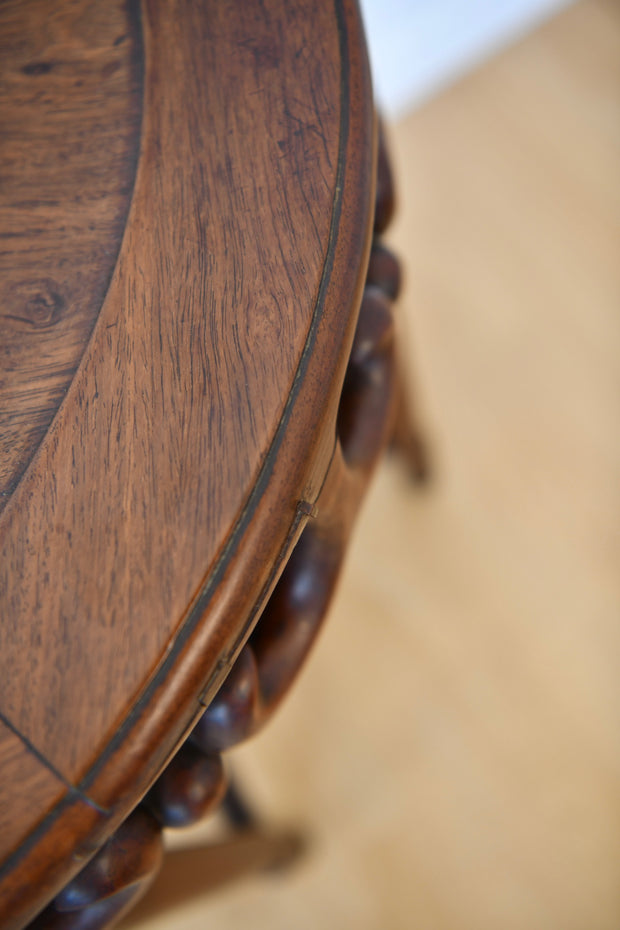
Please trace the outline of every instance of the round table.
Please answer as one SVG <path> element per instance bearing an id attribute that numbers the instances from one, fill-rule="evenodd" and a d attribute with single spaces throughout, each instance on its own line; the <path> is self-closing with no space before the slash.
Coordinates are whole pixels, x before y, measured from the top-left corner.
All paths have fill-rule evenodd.
<path id="1" fill-rule="evenodd" d="M 47 913 L 40 926 L 78 927 L 76 898 L 60 892 L 113 835 L 150 788 L 150 816 L 166 824 L 166 803 L 151 787 L 213 700 L 238 656 L 236 677 L 219 703 L 229 715 L 215 737 L 216 714 L 203 734 L 211 764 L 218 753 L 262 724 L 282 697 L 312 640 L 331 594 L 359 498 L 388 435 L 396 398 L 389 299 L 398 289 L 398 268 L 379 244 L 367 269 L 372 237 L 392 212 L 389 179 L 381 174 L 375 218 L 376 126 L 362 26 L 355 2 L 174 0 L 136 2 L 23 0 L 0 8 L 3 51 L 0 91 L 0 230 L 3 240 L 0 315 L 0 926 L 22 928 L 55 896 L 59 923 Z M 365 282 L 365 310 L 354 334 Z"/>

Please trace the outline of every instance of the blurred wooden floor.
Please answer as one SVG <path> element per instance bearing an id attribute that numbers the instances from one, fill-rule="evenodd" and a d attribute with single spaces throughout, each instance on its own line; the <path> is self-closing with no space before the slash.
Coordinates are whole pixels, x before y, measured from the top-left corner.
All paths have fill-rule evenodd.
<path id="1" fill-rule="evenodd" d="M 307 857 L 288 875 L 258 877 L 130 923 L 137 930 L 241 930 L 618 930 L 620 913 L 620 5 L 609 0 L 584 0 L 392 129 L 392 143 L 401 189 L 401 211 L 393 239 L 409 272 L 404 307 L 419 396 L 436 463 L 436 482 L 424 493 L 409 489 L 396 462 L 383 467 L 363 514 L 335 609 L 300 685 L 269 731 L 233 755 L 236 768 L 260 810 L 282 825 L 306 825 L 313 842 Z"/>

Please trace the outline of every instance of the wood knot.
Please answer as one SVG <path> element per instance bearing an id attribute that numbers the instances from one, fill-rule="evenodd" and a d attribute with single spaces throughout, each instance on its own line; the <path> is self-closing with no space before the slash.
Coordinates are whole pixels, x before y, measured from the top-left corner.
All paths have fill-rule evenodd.
<path id="1" fill-rule="evenodd" d="M 36 330 L 45 330 L 51 328 L 61 319 L 65 306 L 65 300 L 58 291 L 54 282 L 46 279 L 36 281 L 20 282 L 11 289 L 2 315 L 6 318 Z"/>
<path id="2" fill-rule="evenodd" d="M 22 67 L 22 72 L 27 75 L 41 75 L 49 73 L 55 67 L 55 62 L 49 61 L 39 61 L 37 62 L 32 62 L 27 64 Z"/>

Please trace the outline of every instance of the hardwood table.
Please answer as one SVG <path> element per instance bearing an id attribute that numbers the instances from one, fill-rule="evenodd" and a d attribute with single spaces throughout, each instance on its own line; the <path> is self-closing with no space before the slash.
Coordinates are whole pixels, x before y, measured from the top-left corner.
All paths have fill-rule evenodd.
<path id="1" fill-rule="evenodd" d="M 23 0 L 0 8 L 1 66 L 0 231 L 2 235 L 0 377 L 0 927 L 94 927 L 120 915 L 156 869 L 161 855 L 161 826 L 193 822 L 223 795 L 221 752 L 258 729 L 281 700 L 315 635 L 333 589 L 359 499 L 389 434 L 397 400 L 390 303 L 398 289 L 398 266 L 385 249 L 371 238 L 390 220 L 392 193 L 383 151 L 376 187 L 377 132 L 361 21 L 353 1 L 275 0 L 253 3 L 177 0 L 135 2 Z"/>

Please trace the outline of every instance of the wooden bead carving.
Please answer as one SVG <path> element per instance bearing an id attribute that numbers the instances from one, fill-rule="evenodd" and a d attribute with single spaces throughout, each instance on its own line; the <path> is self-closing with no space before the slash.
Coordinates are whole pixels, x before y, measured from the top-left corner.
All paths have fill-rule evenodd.
<path id="1" fill-rule="evenodd" d="M 317 633 L 334 587 L 341 555 L 318 533 L 311 522 L 304 530 L 250 640 L 257 661 L 264 715 L 270 714 L 291 685 Z"/>
<path id="2" fill-rule="evenodd" d="M 381 123 L 379 123 L 378 155 L 374 229 L 375 233 L 379 234 L 385 231 L 393 216 L 395 204 L 395 195 L 391 168 L 386 146 L 384 133 Z"/>
<path id="3" fill-rule="evenodd" d="M 115 925 L 122 916 L 134 906 L 148 887 L 148 883 L 144 885 L 131 885 L 121 890 L 115 894 L 77 911 L 65 912 L 56 911 L 52 905 L 45 909 L 29 926 L 29 930 L 105 930 Z"/>
<path id="4" fill-rule="evenodd" d="M 241 651 L 224 683 L 192 732 L 190 739 L 205 752 L 223 751 L 240 742 L 253 732 L 258 717 L 260 703 L 258 674 L 252 649 L 246 645 Z"/>
<path id="5" fill-rule="evenodd" d="M 162 855 L 161 827 L 152 814 L 139 805 L 124 822 L 89 863 L 62 891 L 53 902 L 30 926 L 34 930 L 92 930 L 108 926 L 111 920 L 116 918 L 143 893 L 160 867 Z"/>
<path id="6" fill-rule="evenodd" d="M 152 815 L 142 807 L 138 807 L 123 823 L 85 868 L 55 899 L 55 908 L 60 911 L 73 911 L 108 897 L 124 887 L 150 877 L 159 867 L 162 851 L 160 826 Z"/>
<path id="7" fill-rule="evenodd" d="M 392 301 L 398 298 L 401 287 L 401 275 L 400 264 L 392 252 L 379 240 L 375 240 L 372 246 L 366 282 L 369 285 L 376 285 Z"/>
<path id="8" fill-rule="evenodd" d="M 188 740 L 182 746 L 146 796 L 144 804 L 164 827 L 184 827 L 199 821 L 217 806 L 224 796 L 226 783 L 221 757 L 217 754 L 205 754 Z"/>
<path id="9" fill-rule="evenodd" d="M 383 292 L 374 286 L 368 286 L 365 291 L 349 364 L 342 393 L 338 416 L 338 431 L 345 459 L 351 467 L 368 467 L 375 459 L 385 438 L 385 427 L 394 395 L 395 379 L 393 356 L 393 321 L 389 303 Z"/>

